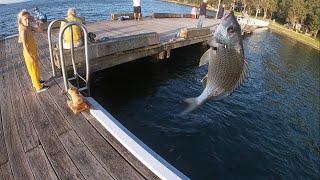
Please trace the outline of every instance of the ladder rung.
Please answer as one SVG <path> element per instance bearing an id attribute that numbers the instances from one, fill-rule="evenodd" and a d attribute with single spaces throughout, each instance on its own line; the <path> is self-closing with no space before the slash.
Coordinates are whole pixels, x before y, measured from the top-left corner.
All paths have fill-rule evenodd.
<path id="1" fill-rule="evenodd" d="M 79 78 L 85 82 L 86 82 L 86 81 L 82 76 L 78 75 L 77 74 L 78 78 Z M 77 79 L 77 77 L 72 77 L 67 79 L 69 80 L 70 81 Z"/>
<path id="2" fill-rule="evenodd" d="M 82 87 L 84 88 L 79 88 L 78 91 L 81 91 L 89 89 L 86 87 Z"/>
<path id="3" fill-rule="evenodd" d="M 86 79 L 79 75 L 78 76 L 79 78 L 83 80 L 83 81 L 87 83 Z"/>
<path id="4" fill-rule="evenodd" d="M 75 77 L 68 78 L 69 81 L 77 79 L 75 78 L 77 77 Z"/>

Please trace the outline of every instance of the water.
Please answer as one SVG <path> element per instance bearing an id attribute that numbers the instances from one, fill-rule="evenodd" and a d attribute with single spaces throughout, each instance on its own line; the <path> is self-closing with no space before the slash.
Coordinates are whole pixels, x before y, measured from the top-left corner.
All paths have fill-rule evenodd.
<path id="1" fill-rule="evenodd" d="M 132 0 L 69 0 L 34 0 L 25 2 L 9 4 L 0 6 L 0 38 L 15 34 L 17 34 L 17 28 L 16 19 L 17 15 L 22 9 L 26 9 L 33 13 L 33 7 L 38 6 L 40 10 L 47 14 L 49 20 L 61 18 L 64 18 L 69 7 L 75 7 L 79 15 L 85 17 L 87 22 L 92 22 L 110 19 L 110 14 L 120 12 L 133 12 Z M 191 7 L 174 4 L 170 3 L 162 2 L 158 0 L 142 0 L 142 15 L 145 16 L 155 12 L 186 13 L 191 13 Z"/>
<path id="2" fill-rule="evenodd" d="M 200 80 L 206 72 L 206 67 L 198 68 L 197 63 L 203 51 L 197 46 L 181 49 L 172 53 L 172 58 L 167 61 L 158 63 L 152 63 L 147 58 L 97 73 L 93 87 L 94 97 L 132 132 L 145 143 L 178 169 L 193 179 L 286 179 L 316 179 L 319 175 L 320 139 L 319 135 L 320 89 L 320 70 L 319 52 L 297 42 L 268 31 L 263 31 L 252 35 L 244 40 L 245 53 L 250 69 L 250 75 L 246 82 L 233 94 L 227 98 L 218 102 L 210 101 L 195 111 L 185 116 L 177 115 L 186 107 L 182 99 L 199 95 L 202 91 Z"/>

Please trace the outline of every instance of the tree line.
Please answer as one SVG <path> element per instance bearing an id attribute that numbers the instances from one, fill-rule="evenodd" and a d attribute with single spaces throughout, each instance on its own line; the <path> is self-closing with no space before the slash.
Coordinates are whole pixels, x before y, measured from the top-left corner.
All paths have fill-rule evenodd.
<path id="1" fill-rule="evenodd" d="M 315 38 L 319 35 L 320 25 L 320 0 L 240 0 L 220 0 L 222 5 L 223 3 L 226 10 L 233 9 L 237 11 L 241 11 L 243 10 L 247 11 L 249 15 L 258 16 L 268 19 L 275 19 L 275 21 L 285 24 L 289 24 L 293 29 L 296 24 L 301 24 L 309 34 L 312 34 Z M 183 3 L 200 4 L 203 0 L 176 0 Z M 217 7 L 219 3 L 219 0 L 208 0 L 208 5 L 213 7 Z"/>

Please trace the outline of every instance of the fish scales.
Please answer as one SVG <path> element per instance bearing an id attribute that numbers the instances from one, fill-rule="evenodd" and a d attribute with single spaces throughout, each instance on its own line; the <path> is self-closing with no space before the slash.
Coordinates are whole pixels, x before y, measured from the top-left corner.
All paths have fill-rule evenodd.
<path id="1" fill-rule="evenodd" d="M 245 60 L 241 35 L 241 29 L 232 11 L 223 18 L 216 31 L 213 37 L 209 42 L 210 47 L 203 55 L 200 60 L 199 66 L 209 63 L 208 69 L 208 73 L 202 80 L 203 83 L 205 83 L 205 88 L 201 94 L 197 97 L 189 98 L 185 100 L 189 105 L 188 108 L 181 114 L 185 114 L 195 109 L 199 106 L 205 102 L 210 99 L 216 100 L 227 96 L 231 94 L 235 89 L 241 85 L 243 81 L 246 76 L 247 68 L 247 64 Z"/>

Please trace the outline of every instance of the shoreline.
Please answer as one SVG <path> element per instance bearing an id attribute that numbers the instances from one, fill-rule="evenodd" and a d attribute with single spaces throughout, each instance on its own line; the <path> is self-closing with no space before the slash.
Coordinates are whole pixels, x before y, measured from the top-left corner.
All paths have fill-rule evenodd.
<path id="1" fill-rule="evenodd" d="M 316 50 L 320 51 L 320 41 L 307 36 L 296 32 L 288 29 L 283 26 L 283 25 L 277 23 L 273 23 L 271 21 L 268 27 L 271 30 L 282 35 L 284 35 L 290 38 L 309 46 L 315 49 Z M 199 5 L 194 3 L 187 3 L 181 2 L 174 0 L 160 0 L 160 1 L 178 4 L 181 5 L 192 6 L 199 7 Z M 208 9 L 206 10 L 215 11 L 215 12 L 218 10 L 210 6 L 206 8 Z"/>
<path id="2" fill-rule="evenodd" d="M 159 0 L 163 2 L 174 3 L 176 4 L 188 6 L 195 7 L 199 8 L 200 6 L 199 4 L 195 3 L 185 3 L 173 0 Z M 207 10 L 217 12 L 217 9 L 209 5 L 207 5 Z"/>
<path id="3" fill-rule="evenodd" d="M 270 30 L 282 35 L 284 35 L 290 38 L 302 43 L 311 47 L 319 51 L 320 51 L 320 41 L 312 38 L 310 37 L 286 28 L 282 25 L 277 23 L 273 23 L 271 21 L 268 27 Z"/>

